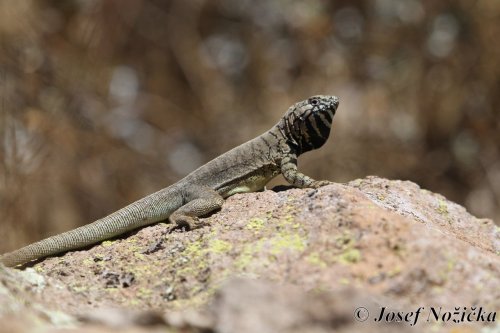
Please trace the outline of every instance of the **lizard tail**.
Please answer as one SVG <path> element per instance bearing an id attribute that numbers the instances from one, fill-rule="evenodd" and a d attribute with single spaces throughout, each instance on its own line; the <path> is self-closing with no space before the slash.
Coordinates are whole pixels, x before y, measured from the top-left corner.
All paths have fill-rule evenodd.
<path id="1" fill-rule="evenodd" d="M 44 239 L 0 256 L 0 262 L 6 266 L 11 267 L 26 263 L 33 260 L 85 247 L 107 239 L 111 238 L 140 227 L 167 219 L 174 210 L 180 206 L 179 200 L 177 195 L 166 193 L 161 196 L 152 194 L 125 207 L 105 217 L 94 222 L 60 234 Z M 158 198 L 161 198 L 161 202 L 158 202 Z"/>

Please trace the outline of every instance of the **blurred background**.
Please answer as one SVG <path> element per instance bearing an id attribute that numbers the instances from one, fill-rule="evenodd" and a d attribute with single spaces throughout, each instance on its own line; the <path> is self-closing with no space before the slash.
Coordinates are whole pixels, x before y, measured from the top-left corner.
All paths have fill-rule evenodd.
<path id="1" fill-rule="evenodd" d="M 106 215 L 143 196 L 171 184 L 210 159 L 272 127 L 291 104 L 314 94 L 336 94 L 341 100 L 329 142 L 321 149 L 307 154 L 299 160 L 299 169 L 312 177 L 343 182 L 370 175 L 413 181 L 466 206 L 472 214 L 500 221 L 500 114 L 500 2 L 496 0 L 431 1 L 405 0 L 346 1 L 296 0 L 62 0 L 0 0 L 0 252 L 92 221 Z M 279 178 L 273 184 L 285 182 Z"/>

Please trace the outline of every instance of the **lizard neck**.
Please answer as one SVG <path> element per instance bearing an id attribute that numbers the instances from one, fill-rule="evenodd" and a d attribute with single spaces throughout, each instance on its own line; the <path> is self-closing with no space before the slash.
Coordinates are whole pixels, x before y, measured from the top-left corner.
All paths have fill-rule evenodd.
<path id="1" fill-rule="evenodd" d="M 281 119 L 279 123 L 274 126 L 267 132 L 263 134 L 264 138 L 273 138 L 274 142 L 274 153 L 276 157 L 280 158 L 284 155 L 292 153 L 297 156 L 301 155 L 303 152 L 301 148 L 300 141 L 296 139 L 293 135 L 291 135 L 290 131 L 286 125 L 285 119 Z"/>
<path id="2" fill-rule="evenodd" d="M 284 141 L 297 155 L 297 156 L 309 151 L 320 148 L 327 140 L 330 134 L 331 120 L 333 117 L 333 113 L 317 114 L 310 114 L 305 122 L 306 118 L 302 115 L 297 113 L 294 108 L 290 108 L 287 112 L 273 128 L 268 132 L 278 134 Z"/>

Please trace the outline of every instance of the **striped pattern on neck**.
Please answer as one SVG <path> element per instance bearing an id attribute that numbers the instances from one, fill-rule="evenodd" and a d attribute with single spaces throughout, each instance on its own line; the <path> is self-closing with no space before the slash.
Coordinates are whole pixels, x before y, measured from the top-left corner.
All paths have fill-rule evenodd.
<path id="1" fill-rule="evenodd" d="M 317 95 L 313 96 L 306 100 L 297 103 L 290 107 L 277 126 L 279 130 L 282 134 L 297 151 L 298 155 L 308 151 L 319 148 L 327 141 L 330 132 L 332 121 L 339 103 L 338 97 L 332 96 Z"/>

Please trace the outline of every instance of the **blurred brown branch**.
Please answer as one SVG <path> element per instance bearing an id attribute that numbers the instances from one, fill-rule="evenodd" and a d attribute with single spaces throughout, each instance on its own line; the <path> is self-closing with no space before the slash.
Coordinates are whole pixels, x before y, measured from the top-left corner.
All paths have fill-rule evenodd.
<path id="1" fill-rule="evenodd" d="M 318 93 L 339 95 L 341 102 L 330 141 L 325 148 L 301 159 L 301 168 L 316 177 L 344 181 L 369 174 L 411 180 L 467 206 L 476 215 L 500 219 L 500 165 L 498 147 L 500 128 L 500 46 L 496 41 L 500 31 L 500 4 L 494 0 L 474 2 L 401 0 L 370 1 L 234 1 L 128 0 L 86 1 L 25 0 L 13 2 L 0 1 L 0 63 L 1 83 L 0 152 L 2 181 L 0 186 L 1 232 L 13 237 L 1 243 L 0 252 L 38 238 L 92 221 L 148 193 L 168 185 L 211 158 L 269 128 L 293 101 Z"/>

